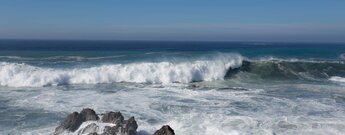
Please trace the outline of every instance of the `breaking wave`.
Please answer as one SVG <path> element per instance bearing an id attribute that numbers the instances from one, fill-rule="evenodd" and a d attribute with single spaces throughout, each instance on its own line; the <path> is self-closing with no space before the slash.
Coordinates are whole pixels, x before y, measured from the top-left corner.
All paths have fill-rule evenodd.
<path id="1" fill-rule="evenodd" d="M 124 64 L 114 64 L 83 68 L 66 68 L 62 69 L 54 68 L 46 68 L 34 66 L 23 63 L 18 63 L 0 62 L 0 86 L 21 87 L 29 86 L 32 87 L 37 87 L 54 85 L 75 84 L 89 84 L 108 83 L 123 82 L 146 83 L 160 84 L 175 83 L 185 83 L 197 81 L 211 81 L 224 79 L 225 74 L 229 68 L 237 68 L 241 66 L 242 62 L 242 56 L 233 54 L 221 54 L 206 58 L 201 58 L 194 60 L 173 61 L 151 62 L 140 62 Z"/>
<path id="2" fill-rule="evenodd" d="M 156 62 L 145 61 L 122 64 L 111 64 L 88 67 L 56 68 L 41 67 L 23 63 L 5 62 L 0 62 L 0 85 L 12 87 L 36 87 L 56 85 L 81 84 L 90 84 L 109 83 L 124 82 L 139 83 L 158 84 L 181 83 L 185 83 L 201 81 L 210 81 L 228 79 L 233 79 L 237 77 L 247 76 L 247 79 L 256 79 L 256 77 L 264 79 L 276 79 L 283 80 L 289 79 L 316 80 L 328 80 L 332 81 L 343 82 L 345 77 L 345 63 L 342 61 L 322 61 L 310 60 L 269 58 L 256 60 L 244 59 L 241 55 L 235 54 L 231 54 L 217 53 L 216 55 L 212 54 L 208 56 L 187 59 L 171 58 Z"/>
<path id="3" fill-rule="evenodd" d="M 238 75 L 247 74 L 253 75 L 261 78 L 268 79 L 298 79 L 309 80 L 328 79 L 334 76 L 338 76 L 345 77 L 345 63 L 338 61 L 317 61 L 299 60 L 295 59 L 291 60 L 278 60 L 272 59 L 274 60 L 255 60 L 257 61 L 247 60 L 243 61 L 241 67 L 236 69 L 230 69 L 226 74 L 225 78 L 231 78 Z"/>

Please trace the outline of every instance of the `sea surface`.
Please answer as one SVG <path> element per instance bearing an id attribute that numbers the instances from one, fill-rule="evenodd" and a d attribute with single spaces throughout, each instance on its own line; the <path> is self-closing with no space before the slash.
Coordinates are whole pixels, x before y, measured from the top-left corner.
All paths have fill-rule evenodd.
<path id="1" fill-rule="evenodd" d="M 71 112 L 80 111 L 84 108 L 93 108 L 96 112 L 101 113 L 108 111 L 120 111 L 127 117 L 134 116 L 138 123 L 138 135 L 144 135 L 153 132 L 165 124 L 169 124 L 175 131 L 176 135 L 236 135 L 257 134 L 261 135 L 302 134 L 338 135 L 345 134 L 345 43 L 276 43 L 254 42 L 179 42 L 157 41 L 91 41 L 63 40 L 0 40 L 0 134 L 7 135 L 28 134 L 53 134 L 55 128 Z"/>

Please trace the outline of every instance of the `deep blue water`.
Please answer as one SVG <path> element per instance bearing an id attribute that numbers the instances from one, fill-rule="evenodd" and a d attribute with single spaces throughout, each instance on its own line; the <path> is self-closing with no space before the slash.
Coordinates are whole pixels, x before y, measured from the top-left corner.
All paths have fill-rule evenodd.
<path id="1" fill-rule="evenodd" d="M 194 52 L 201 51 L 211 51 L 228 52 L 239 53 L 247 57 L 264 56 L 268 56 L 270 55 L 279 57 L 320 58 L 339 58 L 340 54 L 344 53 L 345 47 L 345 43 L 302 43 L 256 42 L 218 42 L 176 41 L 103 41 L 98 41 L 58 40 L 0 40 L 0 45 L 1 55 L 17 53 L 21 56 L 30 56 L 34 57 L 41 56 L 45 56 L 63 54 L 70 55 L 79 54 L 83 54 L 87 56 L 103 56 L 110 55 L 115 52 L 142 51 L 146 52 L 155 51 L 166 51 L 177 52 L 181 51 L 183 52 L 190 51 Z M 36 51 L 40 51 L 40 54 L 32 54 Z M 90 51 L 94 53 L 87 55 Z M 17 51 L 26 51 L 24 52 L 15 52 Z"/>

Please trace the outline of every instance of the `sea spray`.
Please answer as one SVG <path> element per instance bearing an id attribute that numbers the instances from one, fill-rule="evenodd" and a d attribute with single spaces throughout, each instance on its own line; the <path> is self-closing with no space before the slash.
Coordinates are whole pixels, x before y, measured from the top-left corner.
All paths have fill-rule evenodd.
<path id="1" fill-rule="evenodd" d="M 157 84 L 180 83 L 186 83 L 198 81 L 204 81 L 223 80 L 228 68 L 236 68 L 242 65 L 242 56 L 233 54 L 217 54 L 219 55 L 209 58 L 202 58 L 194 60 L 171 61 L 153 62 L 137 62 L 125 64 L 110 64 L 84 68 L 66 68 L 62 69 L 32 66 L 32 65 L 21 63 L 0 62 L 0 86 L 21 87 L 27 86 L 32 87 L 37 87 L 53 85 L 76 84 L 91 84 L 106 83 L 125 82 L 144 83 Z"/>

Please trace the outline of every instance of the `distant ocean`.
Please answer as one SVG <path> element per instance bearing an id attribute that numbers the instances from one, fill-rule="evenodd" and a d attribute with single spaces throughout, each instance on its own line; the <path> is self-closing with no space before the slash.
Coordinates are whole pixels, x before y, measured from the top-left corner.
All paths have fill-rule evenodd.
<path id="1" fill-rule="evenodd" d="M 55 128 L 69 113 L 87 108 L 93 108 L 96 112 L 115 111 L 121 111 L 126 117 L 135 116 L 139 126 L 138 130 L 152 133 L 163 124 L 169 124 L 175 131 L 176 135 L 188 135 L 192 134 L 205 135 L 256 134 L 328 134 L 345 134 L 345 43 L 276 43 L 254 42 L 187 42 L 149 41 L 91 41 L 63 40 L 0 40 L 0 134 L 52 134 Z"/>

